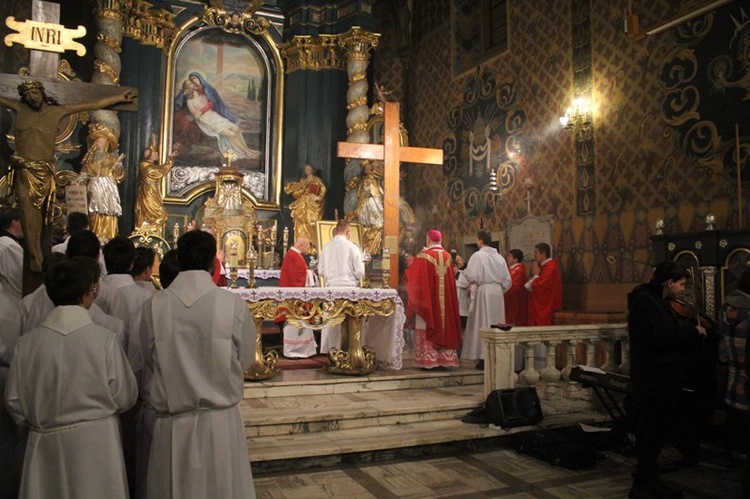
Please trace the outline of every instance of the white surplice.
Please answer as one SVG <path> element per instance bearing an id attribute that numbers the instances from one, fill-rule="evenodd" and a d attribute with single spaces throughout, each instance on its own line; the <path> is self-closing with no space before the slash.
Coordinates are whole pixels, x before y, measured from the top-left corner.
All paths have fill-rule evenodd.
<path id="1" fill-rule="evenodd" d="M 44 283 L 33 292 L 25 296 L 21 303 L 21 307 L 23 315 L 23 324 L 22 333 L 25 333 L 41 324 L 44 320 L 55 307 L 48 295 Z M 95 303 L 91 305 L 88 312 L 91 317 L 93 322 L 115 333 L 124 350 L 126 346 L 124 321 L 103 312 L 101 308 Z"/>
<path id="2" fill-rule="evenodd" d="M 14 239 L 8 236 L 2 236 L 0 239 L 0 289 L 4 290 L 11 295 L 19 299 L 22 297 L 23 250 L 20 244 Z"/>
<path id="3" fill-rule="evenodd" d="M 362 253 L 357 245 L 352 242 L 344 235 L 337 235 L 321 249 L 318 269 L 319 273 L 324 279 L 325 287 L 359 287 L 360 279 L 364 276 L 365 268 L 362 258 Z M 325 354 L 332 348 L 339 348 L 341 343 L 341 325 L 321 328 L 321 341 L 320 352 Z"/>
<path id="4" fill-rule="evenodd" d="M 125 328 L 125 350 L 129 361 L 137 380 L 140 382 L 143 365 L 143 357 L 140 339 L 141 316 L 144 303 L 153 296 L 153 292 L 136 284 L 132 276 L 128 274 L 111 274 L 106 277 L 111 292 L 109 296 L 109 314 L 123 321 Z"/>
<path id="5" fill-rule="evenodd" d="M 204 271 L 182 271 L 167 289 L 156 294 L 144 306 L 141 332 L 144 351 L 143 396 L 145 406 L 154 410 L 155 415 L 148 467 L 147 494 L 149 498 L 200 498 L 213 497 L 225 499 L 255 497 L 242 417 L 239 407 L 244 387 L 243 372 L 253 363 L 256 329 L 245 301 L 226 290 L 216 287 L 209 273 Z"/>
<path id="6" fill-rule="evenodd" d="M 495 324 L 504 322 L 505 317 L 503 292 L 511 288 L 512 281 L 506 261 L 495 248 L 484 246 L 471 256 L 466 267 L 462 274 L 472 286 L 472 302 L 463 339 L 461 354 L 461 359 L 484 359 L 484 348 L 482 340 L 479 334 L 479 329 Z"/>
<path id="7" fill-rule="evenodd" d="M 19 338 L 10 371 L 6 393 L 6 403 L 16 422 L 30 428 L 24 463 L 20 498 L 81 498 L 86 497 L 119 498 L 128 496 L 117 414 L 131 407 L 137 399 L 137 383 L 115 334 L 93 323 L 85 308 L 78 306 L 61 306 L 52 311 L 41 325 Z"/>

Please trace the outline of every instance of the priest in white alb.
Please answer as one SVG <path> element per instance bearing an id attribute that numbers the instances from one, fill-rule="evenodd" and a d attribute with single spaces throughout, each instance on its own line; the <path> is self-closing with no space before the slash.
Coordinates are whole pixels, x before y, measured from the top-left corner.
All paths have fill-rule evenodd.
<path id="1" fill-rule="evenodd" d="M 361 279 L 364 275 L 365 269 L 361 250 L 357 245 L 350 241 L 350 223 L 343 219 L 338 221 L 333 233 L 334 237 L 321 249 L 318 266 L 318 273 L 326 287 L 358 287 Z M 329 327 L 324 327 L 321 331 L 321 342 L 320 349 L 321 353 L 325 353 L 331 348 L 339 348 L 341 343 L 341 325 Z"/>
<path id="2" fill-rule="evenodd" d="M 484 346 L 478 331 L 482 328 L 505 322 L 504 292 L 510 289 L 512 281 L 506 261 L 491 244 L 491 235 L 485 231 L 478 231 L 477 236 L 477 244 L 480 249 L 470 257 L 463 275 L 469 283 L 472 298 L 461 354 L 462 359 L 479 360 L 476 368 L 483 368 L 485 355 Z"/>

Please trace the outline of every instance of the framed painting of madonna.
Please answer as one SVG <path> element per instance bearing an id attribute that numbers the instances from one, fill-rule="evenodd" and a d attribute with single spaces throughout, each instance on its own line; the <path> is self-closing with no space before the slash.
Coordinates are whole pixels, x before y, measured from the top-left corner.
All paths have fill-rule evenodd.
<path id="1" fill-rule="evenodd" d="M 170 151 L 176 151 L 174 165 L 166 180 L 165 203 L 188 204 L 197 197 L 214 188 L 214 173 L 229 161 L 244 174 L 243 193 L 258 208 L 276 208 L 280 205 L 281 113 L 283 86 L 281 57 L 265 24 L 250 16 L 236 14 L 198 18 L 183 26 L 172 47 L 168 56 L 162 139 L 164 160 Z"/>

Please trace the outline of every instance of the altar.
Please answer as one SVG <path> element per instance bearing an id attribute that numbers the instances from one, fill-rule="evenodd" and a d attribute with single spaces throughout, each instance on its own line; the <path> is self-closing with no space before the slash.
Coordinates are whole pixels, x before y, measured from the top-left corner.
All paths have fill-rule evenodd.
<path id="1" fill-rule="evenodd" d="M 259 328 L 263 320 L 271 320 L 276 317 L 278 307 L 283 306 L 289 322 L 298 327 L 305 327 L 318 330 L 324 327 L 343 324 L 341 349 L 332 349 L 329 355 L 332 365 L 328 371 L 340 374 L 366 374 L 374 369 L 397 370 L 402 369 L 402 352 L 405 343 L 403 333 L 405 318 L 404 305 L 395 289 L 346 288 L 294 288 L 262 287 L 258 288 L 237 288 L 229 290 L 246 300 Z M 274 355 L 263 354 L 259 333 L 256 342 L 255 362 L 245 379 L 266 379 L 280 372 L 274 365 Z"/>

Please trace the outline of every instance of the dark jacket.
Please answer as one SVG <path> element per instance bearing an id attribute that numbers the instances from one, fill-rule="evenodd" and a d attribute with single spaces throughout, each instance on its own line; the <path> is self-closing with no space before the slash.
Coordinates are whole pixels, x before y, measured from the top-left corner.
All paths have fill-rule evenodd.
<path id="1" fill-rule="evenodd" d="M 628 326 L 631 354 L 631 384 L 635 395 L 639 397 L 676 397 L 683 387 L 684 353 L 701 345 L 701 338 L 693 324 L 677 319 L 662 296 L 663 286 L 657 283 L 651 282 L 636 287 L 628 296 Z"/>

